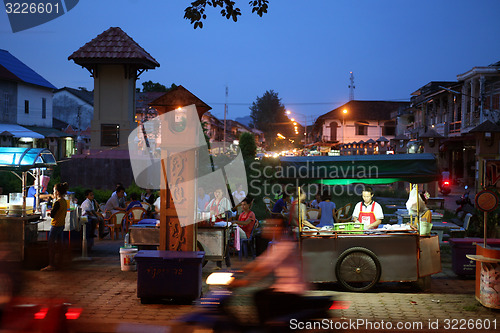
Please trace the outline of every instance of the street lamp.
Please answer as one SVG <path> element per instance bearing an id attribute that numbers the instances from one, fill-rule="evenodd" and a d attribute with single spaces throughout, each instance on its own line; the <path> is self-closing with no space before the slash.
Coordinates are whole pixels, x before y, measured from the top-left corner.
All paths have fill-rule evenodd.
<path id="1" fill-rule="evenodd" d="M 304 127 L 304 148 L 306 147 L 307 141 L 307 115 L 296 112 L 294 112 L 295 114 L 304 116 L 304 122 L 305 120 Z M 294 126 L 295 134 L 298 134 L 298 130 L 295 118 L 294 118 L 289 119 L 293 122 Z M 286 115 L 290 115 L 293 113 L 289 110 L 286 110 Z"/>
<path id="2" fill-rule="evenodd" d="M 342 144 L 344 144 L 344 136 L 345 128 L 344 130 L 345 126 L 345 115 L 346 115 L 348 111 L 345 109 L 341 112 L 343 112 L 343 116 L 342 121 L 343 119 L 342 126 Z"/>

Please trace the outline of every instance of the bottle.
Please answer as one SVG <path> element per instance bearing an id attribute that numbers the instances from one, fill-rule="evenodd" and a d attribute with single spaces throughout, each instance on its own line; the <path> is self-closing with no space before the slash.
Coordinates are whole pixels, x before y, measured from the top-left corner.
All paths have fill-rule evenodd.
<path id="1" fill-rule="evenodd" d="M 130 236 L 128 231 L 124 238 L 124 246 L 125 248 L 129 248 L 130 247 L 129 240 Z"/>

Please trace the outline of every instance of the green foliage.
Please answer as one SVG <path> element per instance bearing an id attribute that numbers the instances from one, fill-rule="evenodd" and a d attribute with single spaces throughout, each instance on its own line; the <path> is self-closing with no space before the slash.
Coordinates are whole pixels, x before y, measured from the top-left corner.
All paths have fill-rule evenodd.
<path id="1" fill-rule="evenodd" d="M 2 194 L 21 192 L 21 190 L 22 184 L 20 179 L 10 172 L 5 171 L 1 171 L 3 172 L 0 172 L 0 186 L 2 189 Z"/>
<path id="2" fill-rule="evenodd" d="M 162 84 L 161 84 L 157 82 L 153 82 L 150 80 L 142 83 L 143 88 L 143 92 L 167 92 L 172 89 L 176 88 L 177 86 L 176 84 L 172 83 L 172 85 L 168 88 Z"/>
<path id="3" fill-rule="evenodd" d="M 240 135 L 239 140 L 239 146 L 244 159 L 250 161 L 254 160 L 256 155 L 257 147 L 255 142 L 255 138 L 251 133 L 245 132 Z"/>
<path id="4" fill-rule="evenodd" d="M 262 97 L 257 97 L 256 101 L 253 102 L 250 108 L 252 121 L 252 126 L 264 132 L 266 140 L 271 147 L 273 146 L 278 132 L 288 138 L 293 133 L 293 125 L 289 118 L 286 116 L 285 107 L 282 103 L 277 93 L 272 90 L 269 91 L 266 91 Z"/>
<path id="5" fill-rule="evenodd" d="M 232 19 L 235 23 L 241 14 L 241 9 L 235 6 L 235 1 L 231 0 L 196 0 L 191 2 L 191 6 L 185 8 L 184 18 L 190 20 L 190 24 L 194 24 L 194 29 L 199 28 L 203 28 L 203 24 L 202 20 L 206 19 L 205 9 L 207 6 L 216 8 L 219 7 L 221 8 L 220 14 L 227 19 Z M 265 13 L 267 13 L 268 5 L 269 0 L 253 0 L 248 2 L 252 9 L 252 13 L 256 13 L 260 18 Z"/>

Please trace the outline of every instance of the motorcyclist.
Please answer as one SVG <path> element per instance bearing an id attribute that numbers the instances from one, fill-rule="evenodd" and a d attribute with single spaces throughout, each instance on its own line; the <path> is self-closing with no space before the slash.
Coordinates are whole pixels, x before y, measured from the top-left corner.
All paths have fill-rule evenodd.
<path id="1" fill-rule="evenodd" d="M 323 299 L 309 299 L 303 295 L 308 286 L 302 276 L 297 243 L 286 234 L 282 219 L 272 219 L 266 221 L 263 227 L 262 236 L 273 241 L 271 246 L 259 257 L 244 268 L 245 276 L 236 279 L 231 283 L 231 287 L 242 287 L 260 281 L 265 277 L 274 274 L 274 283 L 269 287 L 254 293 L 254 300 L 260 324 L 263 325 L 267 322 L 272 321 L 286 322 L 291 318 L 301 317 L 325 307 L 322 303 L 331 305 L 331 300 L 327 298 Z"/>

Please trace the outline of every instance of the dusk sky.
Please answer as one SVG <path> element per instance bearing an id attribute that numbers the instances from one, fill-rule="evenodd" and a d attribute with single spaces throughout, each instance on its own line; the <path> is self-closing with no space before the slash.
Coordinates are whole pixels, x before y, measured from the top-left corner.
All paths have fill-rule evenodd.
<path id="1" fill-rule="evenodd" d="M 13 34 L 5 11 L 0 12 L 0 48 L 7 50 L 57 87 L 85 87 L 93 90 L 93 81 L 86 70 L 66 59 L 71 53 L 110 27 L 120 27 L 159 62 L 162 67 L 143 73 L 137 83 L 140 88 L 142 82 L 150 80 L 169 86 L 173 83 L 182 85 L 212 107 L 214 116 L 222 118 L 225 99 L 225 85 L 229 88 L 229 119 L 249 115 L 249 105 L 270 88 L 278 93 L 287 109 L 299 113 L 308 115 L 308 125 L 315 118 L 348 101 L 349 72 L 353 70 L 355 78 L 355 100 L 409 100 L 410 94 L 430 81 L 456 80 L 456 76 L 478 66 L 486 66 L 500 60 L 500 18 L 500 0 L 423 0 L 419 1 L 401 0 L 270 0 L 268 12 L 261 18 L 249 11 L 248 0 L 235 0 L 243 13 L 235 23 L 220 16 L 219 9 L 208 8 L 203 29 L 196 29 L 182 16 L 190 0 L 81 0 L 76 7 L 63 16 L 40 26 Z M 297 115 L 299 121 L 304 124 L 304 116 Z"/>

